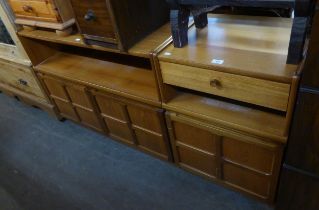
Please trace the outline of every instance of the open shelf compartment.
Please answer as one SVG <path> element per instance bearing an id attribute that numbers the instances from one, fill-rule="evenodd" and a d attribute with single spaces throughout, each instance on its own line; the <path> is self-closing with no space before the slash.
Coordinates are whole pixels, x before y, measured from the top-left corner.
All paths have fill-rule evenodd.
<path id="1" fill-rule="evenodd" d="M 145 102 L 154 105 L 160 105 L 160 99 L 157 88 L 157 84 L 155 80 L 154 73 L 148 69 L 125 65 L 77 55 L 61 52 L 57 52 L 56 54 L 50 57 L 35 67 L 36 70 L 42 73 L 51 75 L 67 79 L 71 81 L 104 90 L 107 92 L 125 96 L 125 97 Z"/>

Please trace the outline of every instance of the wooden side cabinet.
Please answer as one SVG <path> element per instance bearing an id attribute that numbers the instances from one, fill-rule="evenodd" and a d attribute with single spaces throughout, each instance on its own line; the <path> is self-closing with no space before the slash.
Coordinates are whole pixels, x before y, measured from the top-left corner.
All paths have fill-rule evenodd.
<path id="1" fill-rule="evenodd" d="M 273 202 L 276 190 L 277 179 L 283 152 L 283 146 L 279 144 L 267 142 L 247 135 L 228 130 L 185 116 L 174 113 L 167 113 L 167 122 L 175 161 L 177 165 L 191 172 L 219 182 L 234 189 L 241 191 L 258 198 L 264 201 Z"/>

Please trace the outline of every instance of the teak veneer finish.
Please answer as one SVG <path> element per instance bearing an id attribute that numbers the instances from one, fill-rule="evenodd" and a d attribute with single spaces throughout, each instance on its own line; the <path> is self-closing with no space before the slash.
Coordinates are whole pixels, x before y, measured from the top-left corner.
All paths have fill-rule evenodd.
<path id="1" fill-rule="evenodd" d="M 301 66 L 286 64 L 292 20 L 283 18 L 254 17 L 225 15 L 210 15 L 207 28 L 198 31 L 193 26 L 188 32 L 189 44 L 183 48 L 175 48 L 172 43 L 159 49 L 159 54 L 155 61 L 155 65 L 159 72 L 159 80 L 164 108 L 168 110 L 167 121 L 175 163 L 185 169 L 269 203 L 274 204 L 280 167 L 284 148 L 286 144 L 294 105 Z"/>
<path id="2" fill-rule="evenodd" d="M 286 18 L 256 17 L 225 15 L 210 15 L 209 20 L 208 27 L 198 31 L 194 26 L 188 31 L 189 44 L 182 49 L 176 48 L 171 44 L 159 55 L 159 60 L 165 62 L 169 62 L 219 71 L 257 78 L 286 83 L 290 83 L 297 70 L 297 65 L 286 64 L 286 59 L 292 23 L 290 19 Z M 212 63 L 212 59 L 225 60 L 222 65 Z"/>
<path id="3" fill-rule="evenodd" d="M 182 48 L 175 48 L 172 44 L 162 50 L 158 57 L 164 85 L 166 84 L 186 88 L 253 104 L 285 112 L 289 109 L 289 100 L 292 95 L 294 79 L 299 74 L 297 65 L 286 64 L 286 59 L 290 33 L 291 29 L 291 20 L 283 18 L 253 17 L 225 15 L 211 15 L 209 19 L 208 27 L 199 31 L 194 27 L 189 30 L 189 45 Z M 170 97 L 163 95 L 164 100 Z"/>

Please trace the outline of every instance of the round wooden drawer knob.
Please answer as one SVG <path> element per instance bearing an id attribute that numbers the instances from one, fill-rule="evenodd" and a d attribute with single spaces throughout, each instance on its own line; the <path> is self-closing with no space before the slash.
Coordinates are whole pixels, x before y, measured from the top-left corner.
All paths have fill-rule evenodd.
<path id="1" fill-rule="evenodd" d="M 216 88 L 220 88 L 221 86 L 221 82 L 219 80 L 215 79 L 210 81 L 210 86 Z"/>
<path id="2" fill-rule="evenodd" d="M 22 7 L 24 11 L 29 13 L 33 12 L 33 8 L 32 7 L 28 5 L 25 5 Z"/>
<path id="3" fill-rule="evenodd" d="M 88 10 L 84 17 L 85 20 L 87 21 L 91 21 L 96 19 L 95 15 L 93 10 Z"/>

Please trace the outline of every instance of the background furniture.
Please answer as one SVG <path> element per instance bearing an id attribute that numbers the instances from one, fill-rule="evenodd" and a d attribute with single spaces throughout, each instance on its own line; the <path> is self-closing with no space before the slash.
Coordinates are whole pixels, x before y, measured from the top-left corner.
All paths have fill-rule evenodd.
<path id="1" fill-rule="evenodd" d="M 305 1 L 297 0 L 255 0 L 257 1 L 246 0 L 234 1 L 230 0 L 226 1 L 214 0 L 204 0 L 200 1 L 196 0 L 168 0 L 171 6 L 171 15 L 172 33 L 174 42 L 174 46 L 180 48 L 184 46 L 188 43 L 187 33 L 188 27 L 187 27 L 190 14 L 191 12 L 194 17 L 195 24 L 197 28 L 201 29 L 207 26 L 207 12 L 211 11 L 221 6 L 257 7 L 264 7 L 277 9 L 283 8 L 287 9 L 288 8 L 294 9 L 294 15 L 295 15 L 292 28 L 292 34 L 290 40 L 289 49 L 287 57 L 287 64 L 297 64 L 301 62 L 304 48 L 306 29 L 310 19 L 309 7 L 311 7 L 310 0 Z"/>
<path id="2" fill-rule="evenodd" d="M 69 1 L 63 0 L 9 0 L 12 9 L 16 17 L 15 23 L 27 26 L 47 28 L 56 30 L 57 34 L 64 36 L 70 34 L 72 31 L 72 26 L 75 22 L 73 11 Z"/>
<path id="3" fill-rule="evenodd" d="M 302 77 L 301 84 L 298 94 L 298 98 L 288 145 L 286 153 L 280 182 L 280 186 L 278 194 L 277 209 L 294 210 L 301 209 L 308 210 L 319 209 L 319 202 L 318 200 L 319 190 L 319 106 L 319 43 L 318 39 L 319 33 L 319 13 L 318 9 L 319 3 L 317 3 L 315 16 L 312 25 L 312 29 L 310 37 L 309 48 Z"/>
<path id="4" fill-rule="evenodd" d="M 21 43 L 16 34 L 16 29 L 12 19 L 14 19 L 10 9 L 6 3 L 7 2 L 2 1 L 0 5 L 0 17 L 4 24 L 14 43 L 15 44 L 0 44 L 0 90 L 10 95 L 18 98 L 22 101 L 30 105 L 38 107 L 46 111 L 55 116 L 54 107 L 49 101 L 39 84 L 39 82 L 33 71 L 30 60 L 24 50 Z"/>
<path id="5" fill-rule="evenodd" d="M 129 0 L 98 0 L 94 1 L 88 0 L 71 0 L 78 24 L 80 30 L 84 37 L 86 43 L 89 44 L 101 45 L 107 47 L 111 47 L 119 49 L 123 51 L 127 50 L 147 35 L 168 21 L 169 15 L 169 9 L 167 3 L 162 0 L 139 0 L 135 1 Z"/>

